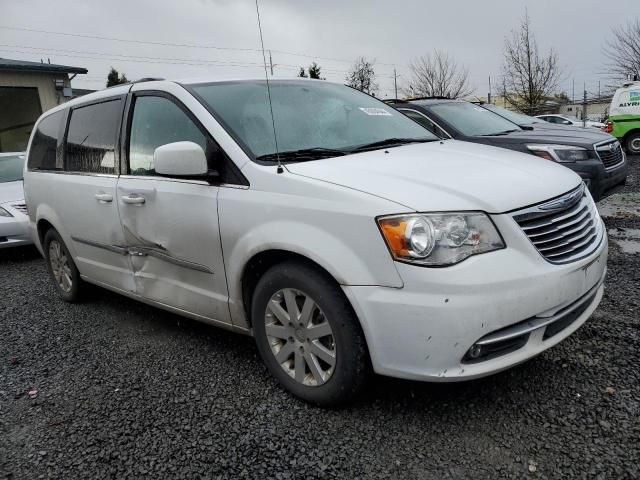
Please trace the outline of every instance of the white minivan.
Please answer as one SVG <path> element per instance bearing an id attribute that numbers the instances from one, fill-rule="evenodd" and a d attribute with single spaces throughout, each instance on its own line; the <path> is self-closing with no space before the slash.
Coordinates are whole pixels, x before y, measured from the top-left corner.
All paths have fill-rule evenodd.
<path id="1" fill-rule="evenodd" d="M 143 81 L 111 88 L 73 100 L 43 114 L 35 126 L 29 145 L 24 180 L 31 231 L 63 300 L 79 300 L 87 282 L 191 318 L 254 336 L 260 353 L 273 376 L 290 392 L 317 405 L 334 405 L 354 397 L 372 373 L 426 381 L 458 381 L 485 376 L 523 362 L 566 338 L 584 323 L 602 299 L 608 240 L 592 199 L 577 174 L 548 160 L 512 151 L 439 138 L 389 106 L 357 90 L 330 82 L 299 79 L 263 80 L 199 82 Z"/>

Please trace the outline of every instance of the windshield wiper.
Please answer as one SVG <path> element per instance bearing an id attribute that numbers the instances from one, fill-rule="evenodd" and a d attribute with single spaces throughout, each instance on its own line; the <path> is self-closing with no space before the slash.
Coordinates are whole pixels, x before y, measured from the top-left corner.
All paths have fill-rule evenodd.
<path id="1" fill-rule="evenodd" d="M 427 142 L 438 141 L 438 139 L 426 138 L 389 138 L 387 139 L 362 145 L 356 147 L 349 150 L 351 152 L 358 152 L 393 146 L 398 146 L 413 143 L 423 143 Z"/>
<path id="2" fill-rule="evenodd" d="M 312 148 L 302 149 L 267 154 L 256 157 L 257 160 L 269 162 L 276 162 L 279 157 L 281 161 L 305 161 L 342 156 L 350 153 L 349 151 L 320 147 L 316 147 Z"/>
<path id="3" fill-rule="evenodd" d="M 490 134 L 479 135 L 484 137 L 489 136 L 496 136 L 505 135 L 514 132 L 520 131 L 520 129 L 509 129 L 511 130 L 507 130 Z"/>

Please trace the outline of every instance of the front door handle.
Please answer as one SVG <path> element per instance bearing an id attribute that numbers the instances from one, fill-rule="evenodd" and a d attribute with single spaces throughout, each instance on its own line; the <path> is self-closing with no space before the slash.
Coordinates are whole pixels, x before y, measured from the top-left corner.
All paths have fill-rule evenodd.
<path id="1" fill-rule="evenodd" d="M 123 202 L 127 204 L 141 205 L 145 203 L 145 197 L 135 193 L 129 194 L 131 195 L 121 197 Z"/>
<path id="2" fill-rule="evenodd" d="M 108 203 L 113 201 L 113 196 L 110 194 L 102 192 L 99 192 L 95 194 L 96 201 L 97 200 L 101 203 Z"/>

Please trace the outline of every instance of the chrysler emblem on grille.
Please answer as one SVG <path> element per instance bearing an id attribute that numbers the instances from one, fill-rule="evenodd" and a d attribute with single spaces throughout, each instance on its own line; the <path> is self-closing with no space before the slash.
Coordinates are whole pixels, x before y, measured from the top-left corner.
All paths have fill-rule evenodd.
<path id="1" fill-rule="evenodd" d="M 564 209 L 576 203 L 581 199 L 584 194 L 584 184 L 578 188 L 569 193 L 549 202 L 538 206 L 538 209 L 543 211 L 558 210 Z"/>

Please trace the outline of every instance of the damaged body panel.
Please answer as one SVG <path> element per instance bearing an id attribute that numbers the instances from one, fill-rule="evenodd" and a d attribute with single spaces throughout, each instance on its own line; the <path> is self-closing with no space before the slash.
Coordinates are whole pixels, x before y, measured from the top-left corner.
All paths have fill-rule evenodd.
<path id="1" fill-rule="evenodd" d="M 230 318 L 227 302 L 227 288 L 224 270 L 217 217 L 217 203 L 218 187 L 202 182 L 178 182 L 146 177 L 122 176 L 117 185 L 118 205 L 120 212 L 125 243 L 129 255 L 137 294 L 149 300 L 165 303 L 196 314 L 229 324 Z M 183 209 L 188 205 L 188 213 Z"/>

